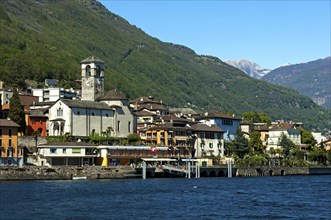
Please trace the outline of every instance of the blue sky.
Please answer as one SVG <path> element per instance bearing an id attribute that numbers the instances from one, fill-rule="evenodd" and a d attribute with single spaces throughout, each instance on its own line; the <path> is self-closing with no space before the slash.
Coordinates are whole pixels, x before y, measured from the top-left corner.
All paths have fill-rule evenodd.
<path id="1" fill-rule="evenodd" d="M 293 64 L 306 62 L 330 56 L 331 52 L 330 20 L 331 0 L 317 1 L 287 1 L 283 0 L 275 1 L 226 1 L 218 0 L 208 1 L 196 0 L 192 1 L 188 0 L 177 1 L 173 0 L 147 0 L 143 1 L 137 0 L 99 0 L 110 11 L 124 18 L 131 24 L 140 28 L 150 36 L 155 37 L 164 42 L 170 42 L 186 46 L 194 50 L 197 54 L 216 56 L 222 60 L 233 59 L 246 59 L 255 62 L 265 68 L 273 69 L 287 63 Z"/>

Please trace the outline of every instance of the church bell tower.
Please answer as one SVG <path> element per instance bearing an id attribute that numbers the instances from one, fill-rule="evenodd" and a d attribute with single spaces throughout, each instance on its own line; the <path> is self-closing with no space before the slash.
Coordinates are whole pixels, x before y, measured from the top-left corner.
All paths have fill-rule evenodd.
<path id="1" fill-rule="evenodd" d="M 82 87 L 82 91 L 81 100 L 84 100 L 95 101 L 97 97 L 98 97 L 104 94 L 104 61 L 101 60 L 93 56 L 91 56 L 81 61 Z"/>

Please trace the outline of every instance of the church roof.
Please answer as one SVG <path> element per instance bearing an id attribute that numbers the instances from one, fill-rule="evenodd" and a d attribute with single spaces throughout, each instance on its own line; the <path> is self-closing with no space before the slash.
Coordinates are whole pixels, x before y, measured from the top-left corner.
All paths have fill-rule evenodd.
<path id="1" fill-rule="evenodd" d="M 104 63 L 104 61 L 94 56 L 91 56 L 81 61 L 81 63 L 89 63 L 93 62 Z"/>
<path id="2" fill-rule="evenodd" d="M 98 100 L 104 100 L 102 101 L 111 100 L 127 100 L 126 96 L 122 93 L 119 91 L 115 89 L 110 91 L 109 91 L 105 94 L 97 99 Z"/>
<path id="3" fill-rule="evenodd" d="M 113 109 L 110 106 L 105 103 L 101 102 L 90 101 L 86 100 L 75 100 L 65 99 L 61 99 L 61 101 L 69 107 L 87 108 L 92 109 Z"/>

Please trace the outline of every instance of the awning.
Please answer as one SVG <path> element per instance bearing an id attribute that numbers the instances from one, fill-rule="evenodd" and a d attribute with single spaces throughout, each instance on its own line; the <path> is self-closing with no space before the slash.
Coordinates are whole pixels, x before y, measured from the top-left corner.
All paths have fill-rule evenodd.
<path id="1" fill-rule="evenodd" d="M 144 161 L 149 162 L 153 162 L 168 161 L 177 161 L 177 159 L 165 158 L 140 158 Z"/>

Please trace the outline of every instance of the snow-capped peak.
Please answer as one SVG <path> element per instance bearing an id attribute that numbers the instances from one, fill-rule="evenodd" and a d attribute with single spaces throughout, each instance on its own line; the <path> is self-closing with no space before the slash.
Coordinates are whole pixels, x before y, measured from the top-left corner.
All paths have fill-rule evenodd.
<path id="1" fill-rule="evenodd" d="M 263 76 L 270 72 L 270 70 L 266 69 L 255 63 L 245 59 L 241 59 L 239 60 L 225 60 L 224 62 L 241 70 L 250 76 L 259 79 L 263 77 Z"/>

